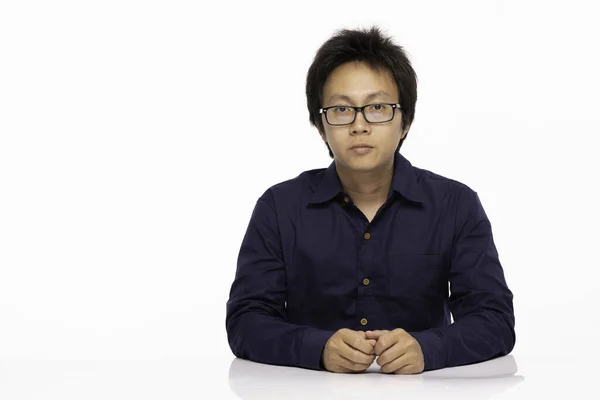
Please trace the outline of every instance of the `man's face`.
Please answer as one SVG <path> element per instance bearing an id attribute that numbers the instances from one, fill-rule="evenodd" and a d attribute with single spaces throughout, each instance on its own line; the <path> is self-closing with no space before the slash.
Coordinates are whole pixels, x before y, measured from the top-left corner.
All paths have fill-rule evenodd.
<path id="1" fill-rule="evenodd" d="M 355 121 L 351 125 L 339 126 L 328 125 L 324 114 L 321 115 L 325 132 L 321 136 L 330 146 L 336 162 L 349 169 L 359 171 L 368 171 L 382 166 L 388 163 L 392 158 L 402 136 L 401 128 L 402 116 L 400 110 L 394 109 L 394 119 L 388 122 L 378 123 L 370 123 L 365 120 L 362 113 L 357 112 Z M 338 66 L 329 76 L 323 88 L 323 107 L 336 106 L 362 106 L 375 103 L 399 103 L 398 91 L 392 75 L 387 71 L 378 72 L 370 68 L 367 64 L 358 62 L 350 62 Z M 361 143 L 373 147 L 367 151 L 353 150 L 352 146 Z M 384 92 L 373 96 L 369 96 L 379 92 Z"/>

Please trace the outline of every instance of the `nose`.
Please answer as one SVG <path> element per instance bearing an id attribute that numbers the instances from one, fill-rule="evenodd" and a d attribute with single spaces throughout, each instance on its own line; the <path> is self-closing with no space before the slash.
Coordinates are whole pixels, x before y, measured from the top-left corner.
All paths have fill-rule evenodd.
<path id="1" fill-rule="evenodd" d="M 363 110 L 362 110 L 356 114 L 355 120 L 351 126 L 351 133 L 354 134 L 365 133 L 369 133 L 371 128 L 370 127 L 369 123 L 364 119 Z"/>

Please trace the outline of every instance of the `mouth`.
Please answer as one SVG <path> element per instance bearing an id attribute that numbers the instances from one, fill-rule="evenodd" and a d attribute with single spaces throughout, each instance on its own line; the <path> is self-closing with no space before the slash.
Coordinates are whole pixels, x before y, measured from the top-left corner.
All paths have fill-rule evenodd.
<path id="1" fill-rule="evenodd" d="M 366 146 L 353 146 L 355 147 L 351 147 L 351 150 L 358 154 L 364 154 L 370 152 L 373 148 L 374 147 Z"/>
<path id="2" fill-rule="evenodd" d="M 359 145 L 354 145 L 349 149 L 364 148 L 373 148 L 372 146 L 365 144 L 357 144 Z"/>

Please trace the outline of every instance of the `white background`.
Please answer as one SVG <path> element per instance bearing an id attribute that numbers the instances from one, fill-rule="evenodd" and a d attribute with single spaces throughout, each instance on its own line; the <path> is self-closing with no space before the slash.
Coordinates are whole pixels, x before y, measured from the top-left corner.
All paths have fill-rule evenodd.
<path id="1" fill-rule="evenodd" d="M 515 295 L 517 343 L 513 353 L 526 380 L 540 371 L 584 375 L 599 354 L 600 292 L 598 255 L 598 159 L 600 70 L 598 13 L 592 1 L 388 1 L 274 2 L 124 1 L 0 2 L 0 361 L 37 359 L 86 360 L 122 360 L 201 359 L 212 371 L 195 378 L 216 385 L 221 396 L 235 398 L 227 386 L 227 370 L 233 358 L 225 334 L 225 308 L 243 235 L 257 198 L 269 187 L 309 169 L 327 167 L 331 160 L 316 130 L 309 125 L 304 88 L 307 70 L 318 47 L 338 29 L 378 25 L 407 51 L 419 78 L 415 121 L 401 151 L 414 165 L 463 182 L 478 192 L 488 214 L 509 286 Z M 522 394 L 536 392 L 525 384 Z"/>

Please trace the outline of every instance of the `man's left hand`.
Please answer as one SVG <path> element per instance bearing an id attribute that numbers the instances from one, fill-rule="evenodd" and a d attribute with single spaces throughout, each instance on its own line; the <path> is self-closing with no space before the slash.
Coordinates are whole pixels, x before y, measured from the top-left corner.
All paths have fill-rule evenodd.
<path id="1" fill-rule="evenodd" d="M 399 374 L 417 374 L 423 372 L 424 368 L 424 357 L 420 346 L 416 339 L 404 330 L 399 328 L 392 331 L 386 330 L 366 331 L 366 339 L 372 339 L 377 340 L 374 350 L 378 357 L 376 363 L 381 366 L 381 372 Z"/>

